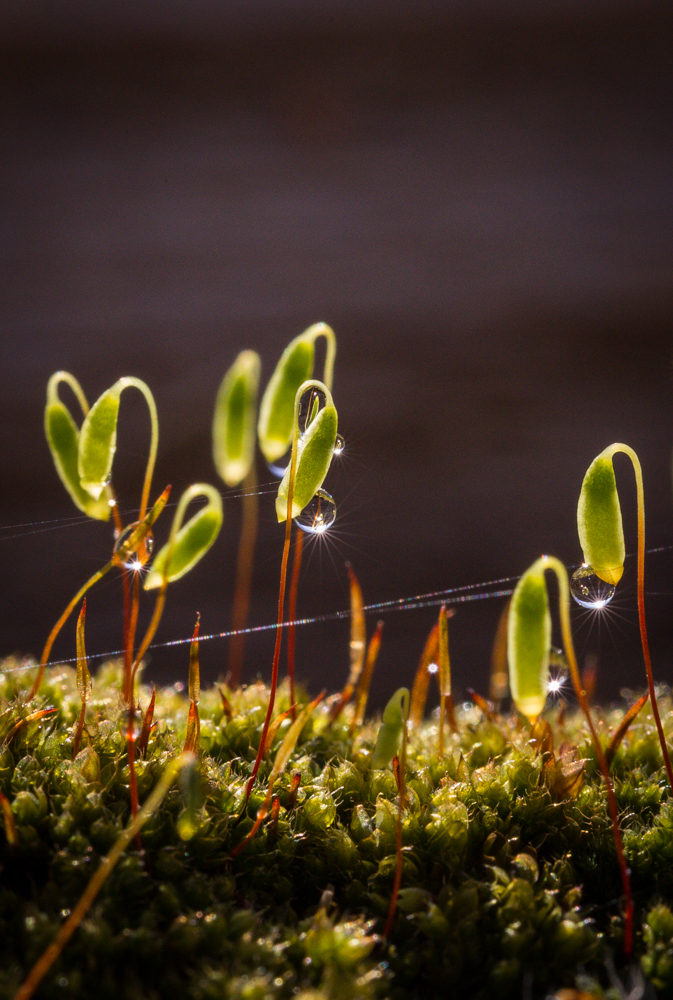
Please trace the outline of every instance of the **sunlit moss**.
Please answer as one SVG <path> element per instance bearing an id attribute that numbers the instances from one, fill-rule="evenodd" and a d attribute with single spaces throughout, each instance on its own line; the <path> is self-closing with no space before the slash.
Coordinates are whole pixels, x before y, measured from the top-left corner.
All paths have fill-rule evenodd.
<path id="1" fill-rule="evenodd" d="M 397 910 L 387 941 L 381 937 L 395 874 L 399 791 L 391 768 L 371 769 L 379 722 L 372 719 L 349 739 L 350 705 L 331 726 L 329 702 L 316 707 L 274 789 L 279 804 L 236 857 L 231 851 L 247 837 L 265 800 L 273 759 L 290 723 L 280 726 L 248 800 L 245 793 L 260 741 L 269 694 L 265 686 L 255 684 L 235 690 L 223 689 L 231 718 L 217 689 L 202 692 L 200 755 L 187 781 L 175 785 L 142 830 L 142 853 L 130 846 L 38 992 L 38 997 L 125 996 L 209 998 L 417 998 L 550 996 L 564 989 L 613 990 L 607 966 L 613 961 L 622 977 L 620 890 L 604 788 L 581 716 L 548 717 L 556 746 L 567 740 L 586 764 L 576 798 L 556 794 L 546 778 L 546 756 L 519 721 L 508 714 L 487 721 L 474 706 L 457 707 L 457 734 L 447 734 L 443 758 L 437 755 L 437 716 L 413 730 L 408 743 L 405 806 L 402 817 L 402 878 Z M 74 669 L 47 671 L 37 704 L 26 705 L 18 696 L 33 680 L 9 661 L 0 677 L 0 786 L 10 805 L 19 842 L 13 846 L 0 829 L 0 996 L 12 997 L 29 968 L 50 942 L 131 816 L 125 716 L 118 695 L 122 664 L 106 663 L 94 678 L 79 754 L 72 758 L 73 734 L 80 706 Z M 636 956 L 647 979 L 664 997 L 673 990 L 673 810 L 652 715 L 644 708 L 618 748 L 613 769 L 625 846 L 637 901 Z M 187 693 L 174 686 L 156 690 L 155 720 L 146 755 L 135 762 L 141 804 L 184 744 L 189 705 Z M 601 728 L 611 733 L 623 714 L 623 706 L 601 713 Z M 24 726 L 8 739 L 16 722 L 48 707 L 58 710 Z M 287 685 L 279 686 L 277 711 L 290 707 Z M 673 736 L 670 704 L 661 698 L 664 723 Z M 149 703 L 151 691 L 141 684 L 137 694 L 142 711 Z"/>

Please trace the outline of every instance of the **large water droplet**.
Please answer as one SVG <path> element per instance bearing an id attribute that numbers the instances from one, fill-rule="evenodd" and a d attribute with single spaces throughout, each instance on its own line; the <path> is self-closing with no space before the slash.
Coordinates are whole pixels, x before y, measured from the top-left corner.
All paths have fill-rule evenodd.
<path id="1" fill-rule="evenodd" d="M 332 496 L 323 489 L 319 489 L 309 503 L 295 519 L 297 525 L 307 533 L 319 534 L 323 533 L 333 524 L 336 517 L 336 505 Z"/>
<path id="2" fill-rule="evenodd" d="M 335 441 L 333 452 L 334 456 L 340 456 L 343 452 L 345 448 L 345 441 L 342 435 L 337 434 Z"/>
<path id="3" fill-rule="evenodd" d="M 126 527 L 117 538 L 114 547 L 114 551 L 122 560 L 125 567 L 130 570 L 137 571 L 141 569 L 147 562 L 153 550 L 154 541 L 152 531 L 148 532 L 144 539 L 144 547 L 142 543 L 135 550 L 128 550 L 126 547 L 130 533 L 137 529 L 139 522 L 134 522 Z"/>
<path id="4" fill-rule="evenodd" d="M 270 472 L 275 476 L 282 479 L 289 464 L 291 459 L 291 447 L 283 456 L 271 462 L 267 462 L 267 466 Z"/>
<path id="5" fill-rule="evenodd" d="M 307 428 L 315 417 L 318 411 L 326 405 L 326 395 L 322 390 L 316 387 L 311 387 L 304 392 L 300 400 L 298 418 L 298 425 L 300 433 L 305 433 Z"/>
<path id="6" fill-rule="evenodd" d="M 582 607 L 592 610 L 599 610 L 611 601 L 615 592 L 615 586 L 602 580 L 596 575 L 592 566 L 588 564 L 582 564 L 572 577 L 570 583 L 571 592 L 574 598 Z"/>

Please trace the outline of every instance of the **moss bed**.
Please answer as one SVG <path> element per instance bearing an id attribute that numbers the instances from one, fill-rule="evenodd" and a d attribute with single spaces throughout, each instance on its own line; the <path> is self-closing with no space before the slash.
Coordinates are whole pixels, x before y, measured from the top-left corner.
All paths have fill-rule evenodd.
<path id="1" fill-rule="evenodd" d="M 230 719 L 217 688 L 202 695 L 198 801 L 178 781 L 142 830 L 142 850 L 132 843 L 110 875 L 93 906 L 35 994 L 44 998 L 243 1000 L 487 997 L 673 996 L 673 806 L 648 705 L 632 724 L 611 765 L 636 905 L 634 957 L 624 960 L 621 888 L 603 784 L 582 718 L 552 709 L 548 715 L 555 746 L 553 759 L 514 715 L 487 717 L 475 705 L 458 708 L 458 734 L 447 735 L 445 757 L 438 758 L 436 716 L 410 735 L 407 762 L 408 803 L 402 826 L 404 867 L 397 911 L 387 940 L 383 936 L 396 865 L 397 789 L 392 769 L 372 770 L 368 763 L 376 735 L 376 719 L 349 738 L 349 710 L 330 728 L 328 699 L 314 711 L 275 790 L 281 805 L 276 824 L 269 817 L 236 858 L 229 854 L 250 830 L 265 796 L 273 755 L 289 723 L 279 729 L 246 809 L 245 793 L 264 719 L 269 689 L 260 684 L 229 692 Z M 35 674 L 10 659 L 0 666 L 0 787 L 11 806 L 18 844 L 0 832 L 0 996 L 10 998 L 57 932 L 130 817 L 129 778 L 118 663 L 105 664 L 95 678 L 81 750 L 72 760 L 73 736 L 80 705 L 73 669 L 48 671 L 36 702 L 22 700 Z M 186 739 L 188 699 L 178 686 L 157 690 L 155 720 L 146 758 L 136 762 L 141 804 Z M 629 699 L 596 715 L 606 740 L 623 717 Z M 671 700 L 663 691 L 660 705 L 669 740 L 673 735 Z M 43 707 L 57 712 L 15 730 L 17 722 Z M 578 757 L 587 763 L 575 786 L 564 779 Z M 151 692 L 141 685 L 138 700 L 145 709 Z M 278 710 L 288 707 L 286 689 L 279 689 Z M 291 782 L 301 775 L 295 803 L 291 799 Z"/>

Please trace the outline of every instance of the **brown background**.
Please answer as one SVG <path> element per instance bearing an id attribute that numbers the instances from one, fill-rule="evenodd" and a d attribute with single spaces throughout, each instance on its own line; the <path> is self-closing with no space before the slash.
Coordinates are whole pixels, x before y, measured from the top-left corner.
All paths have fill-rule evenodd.
<path id="1" fill-rule="evenodd" d="M 0 545 L 4 565 L 0 650 L 35 654 L 72 591 L 109 556 L 110 536 L 105 525 L 45 523 L 76 515 L 51 466 L 41 427 L 46 380 L 57 367 L 74 371 L 92 399 L 124 373 L 145 378 L 155 392 L 162 426 L 156 489 L 171 481 L 175 494 L 196 478 L 216 481 L 210 458 L 209 428 L 215 391 L 225 369 L 243 346 L 260 350 L 267 378 L 284 344 L 312 321 L 327 319 L 340 336 L 334 391 L 348 454 L 327 482 L 340 507 L 333 544 L 314 548 L 302 581 L 301 614 L 314 615 L 348 607 L 344 559 L 353 562 L 370 603 L 516 575 L 544 550 L 578 562 L 574 511 L 582 476 L 591 459 L 613 440 L 627 440 L 641 455 L 645 469 L 649 546 L 670 546 L 673 520 L 670 467 L 672 411 L 671 7 L 669 3 L 290 3 L 275 5 L 249 3 L 41 4 L 28 1 L 0 11 L 2 342 Z M 160 639 L 188 636 L 198 609 L 205 634 L 228 627 L 239 510 L 230 499 L 223 538 L 194 573 L 172 587 Z M 634 614 L 633 559 L 615 602 L 619 611 L 600 627 L 578 614 L 578 650 L 599 652 L 603 694 L 643 683 Z M 484 687 L 498 600 L 462 605 L 450 628 L 457 687 Z M 377 697 L 410 680 L 435 609 L 387 614 Z M 347 666 L 347 623 L 306 626 L 298 638 L 299 671 L 314 689 L 341 685 Z M 657 677 L 671 680 L 671 550 L 648 557 L 649 616 Z M 114 475 L 125 509 L 137 502 L 148 433 L 141 403 L 125 399 Z M 272 495 L 264 494 L 252 622 L 273 622 L 282 533 L 274 523 Z M 118 581 L 109 581 L 91 596 L 87 625 L 90 653 L 119 648 Z M 156 650 L 149 671 L 154 679 L 186 679 L 187 649 Z M 618 463 L 629 550 L 635 551 L 633 481 L 626 462 Z M 269 675 L 273 634 L 249 642 L 248 676 Z M 217 639 L 202 648 L 203 672 L 209 681 L 224 670 L 227 643 Z M 75 625 L 60 638 L 54 654 L 72 656 Z"/>

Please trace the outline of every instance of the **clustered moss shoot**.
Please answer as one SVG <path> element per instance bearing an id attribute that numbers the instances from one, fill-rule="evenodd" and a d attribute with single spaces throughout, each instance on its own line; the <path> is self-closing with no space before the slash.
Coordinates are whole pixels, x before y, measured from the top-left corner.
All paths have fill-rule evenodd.
<path id="1" fill-rule="evenodd" d="M 337 1000 L 387 998 L 566 996 L 564 988 L 599 996 L 625 996 L 615 984 L 633 974 L 623 967 L 621 893 L 604 787 L 585 725 L 578 714 L 548 714 L 560 761 L 564 740 L 587 762 L 577 798 L 567 798 L 525 723 L 511 715 L 486 719 L 475 706 L 457 707 L 457 733 L 447 734 L 444 757 L 437 756 L 437 715 L 410 733 L 407 751 L 407 806 L 402 819 L 403 873 L 397 911 L 387 940 L 382 937 L 395 872 L 398 793 L 393 771 L 369 766 L 377 729 L 371 721 L 349 738 L 350 708 L 329 726 L 330 699 L 316 708 L 275 788 L 280 804 L 236 858 L 229 854 L 248 834 L 266 794 L 266 777 L 290 719 L 279 728 L 246 807 L 246 792 L 266 712 L 269 689 L 255 683 L 239 690 L 203 691 L 199 705 L 201 728 L 197 788 L 176 784 L 142 831 L 142 851 L 133 843 L 109 877 L 95 903 L 35 995 L 42 998 L 187 998 L 191 1000 Z M 0 833 L 0 997 L 11 997 L 77 902 L 91 875 L 130 819 L 129 777 L 124 708 L 119 696 L 122 664 L 108 662 L 95 676 L 80 752 L 71 759 L 80 704 L 74 669 L 48 670 L 38 698 L 28 706 L 22 698 L 32 679 L 8 660 L 0 677 L 0 788 L 11 806 L 17 837 Z M 635 719 L 618 751 L 612 770 L 637 909 L 635 961 L 651 995 L 673 996 L 673 806 L 648 706 Z M 179 755 L 185 736 L 189 699 L 174 686 L 157 690 L 154 728 L 145 758 L 136 761 L 139 799 L 144 802 L 168 761 Z M 611 733 L 623 715 L 623 707 L 597 714 L 602 732 Z M 35 720 L 6 738 L 20 720 L 46 707 L 57 712 Z M 659 701 L 669 738 L 673 735 L 670 698 Z M 280 686 L 279 711 L 288 708 L 287 688 Z M 139 701 L 146 708 L 152 692 L 140 686 Z"/>

